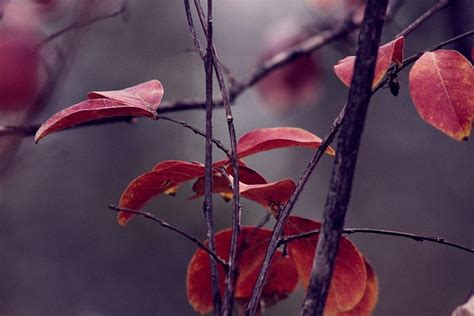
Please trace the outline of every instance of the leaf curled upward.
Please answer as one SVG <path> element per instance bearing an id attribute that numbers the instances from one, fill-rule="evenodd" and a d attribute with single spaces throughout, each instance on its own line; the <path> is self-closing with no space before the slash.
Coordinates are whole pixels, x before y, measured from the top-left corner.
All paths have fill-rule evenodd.
<path id="1" fill-rule="evenodd" d="M 164 92 L 163 87 L 158 80 L 152 80 L 141 84 L 121 90 L 88 93 L 87 100 L 81 102 L 62 110 L 54 115 L 41 125 L 35 136 L 35 143 L 48 134 L 81 124 L 86 122 L 113 117 L 126 116 L 143 116 L 156 119 L 156 111 L 161 101 Z"/>
<path id="2" fill-rule="evenodd" d="M 372 88 L 375 88 L 381 81 L 387 72 L 392 63 L 397 65 L 397 67 L 401 66 L 403 62 L 404 48 L 404 37 L 402 36 L 384 45 L 379 47 L 374 77 L 372 84 Z M 351 83 L 353 74 L 355 60 L 355 56 L 349 56 L 339 61 L 334 67 L 335 74 L 345 85 L 349 87 Z"/>
<path id="3" fill-rule="evenodd" d="M 474 115 L 474 71 L 472 65 L 463 55 L 456 51 L 452 50 L 437 50 L 432 52 L 425 52 L 415 63 L 409 73 L 409 90 L 416 109 L 420 115 L 425 121 L 454 139 L 459 140 L 468 140 L 471 132 L 472 122 Z"/>

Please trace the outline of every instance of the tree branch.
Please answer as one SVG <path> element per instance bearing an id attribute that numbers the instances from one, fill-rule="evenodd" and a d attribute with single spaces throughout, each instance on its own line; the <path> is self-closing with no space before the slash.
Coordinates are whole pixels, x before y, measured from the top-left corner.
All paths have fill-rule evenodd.
<path id="1" fill-rule="evenodd" d="M 411 33 L 432 16 L 434 15 L 444 8 L 449 4 L 450 0 L 441 0 L 429 9 L 406 28 L 403 31 L 396 35 L 396 38 L 409 35 Z"/>
<path id="2" fill-rule="evenodd" d="M 332 275 L 339 242 L 345 219 L 348 204 L 349 204 L 353 178 L 358 154 L 359 147 L 367 111 L 372 92 L 371 86 L 373 80 L 378 49 L 388 0 L 368 0 L 366 7 L 364 19 L 359 38 L 353 77 L 349 92 L 346 115 L 341 127 L 341 131 L 338 138 L 337 151 L 324 213 L 321 234 L 316 249 L 310 281 L 303 305 L 302 315 L 322 315 L 326 301 Z"/>
<path id="3" fill-rule="evenodd" d="M 206 53 L 203 60 L 204 61 L 206 90 L 206 135 L 205 158 L 205 196 L 203 206 L 203 211 L 207 226 L 207 234 L 209 242 L 209 247 L 212 251 L 216 252 L 215 230 L 214 226 L 213 209 L 212 184 L 212 125 L 213 103 L 213 65 L 214 61 L 213 54 L 213 25 L 212 0 L 207 0 L 207 44 Z M 219 287 L 219 277 L 215 258 L 210 255 L 211 277 L 214 315 L 220 315 L 221 307 L 221 295 Z"/>
<path id="4" fill-rule="evenodd" d="M 204 137 L 206 137 L 206 133 L 197 128 L 182 120 L 177 120 L 173 118 L 159 114 L 156 118 L 161 119 L 175 123 L 193 131 L 194 133 Z M 212 142 L 223 152 L 230 158 L 231 157 L 230 152 L 226 147 L 221 141 L 211 137 L 211 142 Z M 0 132 L 1 134 L 1 129 Z"/>
<path id="5" fill-rule="evenodd" d="M 420 242 L 426 241 L 440 244 L 459 249 L 470 253 L 474 253 L 474 248 L 470 248 L 466 246 L 456 243 L 448 241 L 444 237 L 439 237 L 425 236 L 416 234 L 397 231 L 381 229 L 363 228 L 347 228 L 342 230 L 342 234 L 368 233 L 369 234 L 385 235 L 405 238 L 414 240 Z M 283 245 L 298 239 L 307 238 L 316 235 L 320 233 L 320 229 L 316 229 L 311 231 L 299 234 L 286 236 L 282 236 L 279 241 L 279 246 Z"/>
<path id="6" fill-rule="evenodd" d="M 72 30 L 76 30 L 85 27 L 103 20 L 119 16 L 127 12 L 127 7 L 124 1 L 119 8 L 119 9 L 113 12 L 103 15 L 92 18 L 88 20 L 80 20 L 56 32 L 51 34 L 45 38 L 37 45 L 41 48 L 47 44 L 51 41 L 59 37 Z"/>
<path id="7" fill-rule="evenodd" d="M 137 210 L 130 209 L 126 208 L 121 208 L 111 204 L 108 208 L 116 212 L 124 211 L 139 215 L 156 222 L 164 228 L 168 229 L 177 233 L 183 236 L 194 243 L 200 248 L 206 252 L 211 256 L 218 262 L 227 270 L 228 266 L 226 261 L 218 256 L 216 252 L 211 250 L 203 243 L 195 237 L 175 227 L 163 220 L 159 218 L 148 212 Z"/>

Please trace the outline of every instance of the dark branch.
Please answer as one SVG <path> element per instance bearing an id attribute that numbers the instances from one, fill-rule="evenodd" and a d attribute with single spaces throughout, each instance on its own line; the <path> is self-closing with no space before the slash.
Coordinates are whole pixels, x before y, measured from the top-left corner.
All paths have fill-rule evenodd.
<path id="1" fill-rule="evenodd" d="M 126 208 L 121 208 L 114 205 L 109 205 L 109 209 L 110 209 L 116 212 L 126 211 L 134 214 L 139 215 L 156 222 L 164 228 L 168 229 L 177 233 L 183 236 L 194 243 L 200 248 L 206 252 L 216 260 L 227 270 L 228 266 L 225 260 L 219 257 L 216 252 L 212 251 L 203 243 L 195 237 L 185 232 L 148 212 L 137 210 L 130 209 Z"/>
<path id="2" fill-rule="evenodd" d="M 370 234 L 385 235 L 405 238 L 414 240 L 420 242 L 426 241 L 444 245 L 462 250 L 470 253 L 474 253 L 474 248 L 470 248 L 453 242 L 448 241 L 442 237 L 438 237 L 426 236 L 415 234 L 397 231 L 380 229 L 364 228 L 347 228 L 342 231 L 343 235 L 344 234 L 366 233 Z M 320 233 L 319 229 L 299 234 L 286 236 L 282 236 L 279 241 L 279 246 L 286 244 L 295 240 L 306 238 L 316 235 Z"/>
<path id="3" fill-rule="evenodd" d="M 368 107 L 372 93 L 372 86 L 378 49 L 388 0 L 368 0 L 366 7 L 364 19 L 359 38 L 353 77 L 349 92 L 345 118 L 342 124 L 338 139 L 336 156 L 325 207 L 321 233 L 316 249 L 310 281 L 303 305 L 302 315 L 322 315 L 326 301 L 338 248 L 352 189 L 352 182 L 356 165 L 359 147 Z"/>

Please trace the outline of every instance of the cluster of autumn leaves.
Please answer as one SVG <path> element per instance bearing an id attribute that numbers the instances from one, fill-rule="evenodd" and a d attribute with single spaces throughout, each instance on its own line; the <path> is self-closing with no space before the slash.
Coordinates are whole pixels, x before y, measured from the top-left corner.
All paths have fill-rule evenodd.
<path id="1" fill-rule="evenodd" d="M 456 140 L 464 140 L 469 138 L 474 110 L 473 68 L 470 62 L 455 50 L 437 50 L 423 53 L 411 69 L 409 76 L 409 89 L 417 110 L 423 119 Z M 286 204 L 297 186 L 291 178 L 269 183 L 264 177 L 247 165 L 242 159 L 253 154 L 278 148 L 299 147 L 318 148 L 321 144 L 321 138 L 300 128 L 283 127 L 257 129 L 246 134 L 239 139 L 237 149 L 239 165 L 240 195 L 261 205 L 277 217 L 279 209 Z M 157 119 L 156 112 L 163 96 L 163 87 L 159 81 L 153 80 L 123 90 L 89 93 L 86 100 L 60 111 L 44 123 L 35 135 L 35 142 L 51 133 L 88 121 L 117 116 L 145 116 Z M 329 295 L 325 310 L 325 315 L 369 315 L 375 306 L 378 292 L 376 276 L 367 261 L 351 242 L 343 237 L 340 244 Z M 123 209 L 140 210 L 152 199 L 162 194 L 173 194 L 185 182 L 194 181 L 192 198 L 203 196 L 205 167 L 202 163 L 170 160 L 158 163 L 149 171 L 132 180 L 121 195 L 119 206 Z M 318 235 L 305 238 L 294 239 L 286 244 L 285 252 L 279 250 L 273 259 L 263 291 L 262 306 L 274 304 L 294 291 L 299 282 L 308 285 Z M 235 297 L 238 303 L 244 304 L 249 300 L 271 236 L 271 230 L 255 227 L 243 227 L 238 243 L 237 265 L 239 269 Z M 209 256 L 203 249 L 197 249 L 189 264 L 187 278 L 187 293 L 189 301 L 196 311 L 206 313 L 212 310 L 212 300 Z M 404 37 L 401 37 L 379 48 L 373 87 L 377 87 L 393 67 L 403 66 Z M 228 200 L 232 197 L 232 169 L 227 159 L 213 163 L 213 192 Z M 319 229 L 320 223 L 291 215 L 284 229 L 284 234 L 291 236 Z M 334 68 L 336 74 L 345 85 L 350 86 L 355 58 L 351 56 L 340 61 Z M 226 261 L 229 256 L 231 230 L 227 229 L 216 233 L 217 255 Z M 125 226 L 135 213 L 122 211 L 118 215 L 118 223 Z M 219 265 L 221 291 L 224 286 L 225 266 Z M 328 148 L 325 152 L 334 156 L 334 149 Z"/>
<path id="2" fill-rule="evenodd" d="M 369 314 L 375 306 L 377 294 L 377 282 L 371 267 L 353 244 L 343 237 L 340 247 L 326 311 L 328 315 L 344 315 L 344 313 Z M 195 181 L 192 188 L 195 194 L 190 198 L 202 197 L 204 190 L 204 165 L 194 162 L 169 160 L 158 163 L 152 170 L 141 175 L 133 180 L 124 191 L 120 199 L 119 206 L 123 209 L 141 209 L 153 198 L 161 194 L 173 194 L 185 181 Z M 269 275 L 263 291 L 263 304 L 267 306 L 273 304 L 286 297 L 293 292 L 300 281 L 306 286 L 308 285 L 315 248 L 318 237 L 314 237 L 288 242 L 286 255 L 278 251 L 270 266 Z M 239 253 L 237 264 L 239 271 L 236 287 L 235 297 L 240 304 L 244 304 L 250 299 L 271 235 L 271 230 L 255 227 L 243 227 L 238 244 Z M 285 127 L 257 129 L 246 134 L 238 140 L 237 153 L 240 159 L 260 152 L 283 147 L 319 147 L 321 139 L 305 130 Z M 279 208 L 287 203 L 296 186 L 292 178 L 268 183 L 263 176 L 239 160 L 240 195 L 261 205 L 277 216 Z M 198 249 L 188 265 L 187 284 L 187 293 L 189 301 L 196 311 L 206 313 L 212 311 L 212 298 L 209 255 L 203 250 Z M 226 199 L 232 198 L 232 169 L 227 160 L 213 163 L 213 192 L 221 195 Z M 319 223 L 308 219 L 292 216 L 287 223 L 284 231 L 286 235 L 295 235 L 321 228 Z M 217 255 L 225 260 L 229 257 L 231 229 L 226 229 L 216 233 L 216 243 Z M 118 216 L 119 223 L 124 226 L 135 214 L 121 210 Z M 220 266 L 219 271 L 222 290 L 224 286 L 225 267 Z M 326 153 L 334 155 L 333 148 L 328 148 Z M 228 176 L 221 173 L 218 167 L 223 167 Z"/>

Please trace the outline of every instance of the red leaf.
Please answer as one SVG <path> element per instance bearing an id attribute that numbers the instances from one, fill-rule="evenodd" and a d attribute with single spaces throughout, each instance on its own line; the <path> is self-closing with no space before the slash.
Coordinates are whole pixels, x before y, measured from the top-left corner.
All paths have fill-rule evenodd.
<path id="1" fill-rule="evenodd" d="M 156 118 L 156 111 L 163 95 L 163 88 L 160 82 L 156 80 L 152 80 L 126 89 L 116 91 L 92 92 L 88 94 L 88 100 L 79 103 L 62 110 L 54 115 L 44 123 L 42 125 L 35 135 L 36 142 L 48 134 L 86 122 L 110 117 L 125 116 L 143 116 Z"/>
<path id="2" fill-rule="evenodd" d="M 337 316 L 360 316 L 371 315 L 376 305 L 378 297 L 378 281 L 376 276 L 372 268 L 369 263 L 365 260 L 365 265 L 367 273 L 367 283 L 363 298 L 353 309 L 347 312 L 339 313 L 338 312 Z"/>
<path id="3" fill-rule="evenodd" d="M 428 123 L 445 133 L 456 140 L 467 140 L 470 135 L 474 113 L 474 72 L 471 63 L 462 55 L 458 52 L 453 50 L 436 50 L 438 51 L 424 53 L 416 62 L 409 73 L 409 85 L 410 93 L 416 108 L 421 117 Z"/>
<path id="4" fill-rule="evenodd" d="M 264 177 L 254 170 L 249 167 L 242 164 L 242 162 L 239 162 L 239 182 L 247 184 L 262 184 L 267 183 Z M 213 193 L 217 193 L 221 194 L 226 201 L 232 199 L 232 193 L 231 186 L 225 178 L 218 172 L 213 173 Z M 189 198 L 191 199 L 195 199 L 200 197 L 204 195 L 204 177 L 200 177 L 193 185 L 193 191 L 196 194 Z M 233 174 L 232 166 L 228 164 L 226 171 L 229 175 Z"/>
<path id="5" fill-rule="evenodd" d="M 353 244 L 343 236 L 340 241 L 339 248 L 325 310 L 325 315 L 332 315 L 341 312 L 346 312 L 354 309 L 363 298 L 367 284 L 367 273 L 364 260 L 361 254 Z M 318 239 L 318 234 L 309 238 L 299 239 L 293 241 L 288 244 L 288 250 L 295 263 L 298 274 L 305 287 L 307 287 L 309 283 L 313 260 L 315 253 L 315 249 Z M 311 220 L 293 216 L 289 218 L 284 230 L 285 235 L 294 235 L 321 228 L 321 224 Z"/>
<path id="6" fill-rule="evenodd" d="M 278 212 L 280 207 L 286 204 L 296 187 L 296 185 L 292 179 L 284 179 L 282 180 L 270 183 L 248 184 L 240 182 L 239 188 L 241 197 L 248 199 L 272 210 L 275 216 Z M 231 184 L 221 174 L 217 172 L 213 174 L 213 183 L 212 192 L 221 194 L 226 200 L 232 198 Z M 240 173 L 244 175 L 243 179 L 249 182 L 256 182 L 265 181 L 265 179 L 253 170 L 242 165 L 239 169 Z M 190 199 L 198 198 L 204 195 L 204 177 L 200 177 L 193 185 L 193 191 L 196 193 Z"/>
<path id="7" fill-rule="evenodd" d="M 319 137 L 301 128 L 287 127 L 281 127 L 277 128 L 263 128 L 252 131 L 244 135 L 238 140 L 237 151 L 239 158 L 242 158 L 260 152 L 278 148 L 297 147 L 303 147 L 316 148 L 321 145 L 322 141 Z M 325 152 L 331 155 L 334 155 L 334 151 L 330 146 Z"/>
<path id="8" fill-rule="evenodd" d="M 402 65 L 404 49 L 404 37 L 400 37 L 396 39 L 380 47 L 379 47 L 373 83 L 372 84 L 372 88 L 374 88 L 378 85 L 385 75 L 392 63 L 394 63 L 398 66 Z M 341 60 L 334 66 L 334 70 L 337 76 L 345 85 L 349 87 L 352 79 L 355 60 L 355 56 L 350 56 Z"/>
<path id="9" fill-rule="evenodd" d="M 292 179 L 285 179 L 275 182 L 263 184 L 248 185 L 244 184 L 240 184 L 240 193 L 242 197 L 246 198 L 255 202 L 265 207 L 270 209 L 275 216 L 277 216 L 279 212 L 280 208 L 286 204 L 293 193 L 296 187 L 296 185 Z"/>
<path id="10" fill-rule="evenodd" d="M 141 107 L 145 107 L 155 112 L 160 104 L 163 94 L 163 88 L 161 84 L 158 80 L 153 80 L 121 90 L 111 91 L 94 91 L 87 94 L 88 99 L 99 99 L 103 98 L 113 100 L 124 103 L 130 106 Z"/>
<path id="11" fill-rule="evenodd" d="M 256 281 L 271 234 L 271 230 L 252 227 L 242 227 L 238 242 L 238 247 L 241 248 L 241 254 L 236 264 L 240 272 L 236 285 L 235 298 L 242 301 L 247 301 L 250 297 Z M 212 309 L 212 298 L 209 255 L 200 248 L 194 254 L 188 266 L 187 279 L 187 294 L 189 302 L 197 312 L 204 313 L 209 313 Z M 270 267 L 269 276 L 263 290 L 263 295 L 262 299 L 275 302 L 285 297 L 295 289 L 298 281 L 298 277 L 294 265 L 290 259 L 282 256 L 278 251 Z M 229 253 L 231 237 L 231 230 L 227 229 L 216 233 L 216 242 L 217 254 L 226 261 L 229 257 Z M 224 289 L 225 271 L 220 264 L 218 268 L 219 273 L 220 287 L 222 292 Z"/>
<path id="12" fill-rule="evenodd" d="M 167 161 L 155 166 L 156 170 L 145 173 L 136 178 L 130 183 L 122 194 L 119 203 L 119 207 L 137 210 L 141 209 L 149 200 L 167 191 L 176 187 L 184 182 L 198 177 L 204 175 L 204 166 L 200 164 L 181 161 Z M 118 213 L 118 221 L 120 225 L 125 226 L 134 214 L 129 212 L 123 211 Z M 168 163 L 168 167 L 164 166 Z"/>

